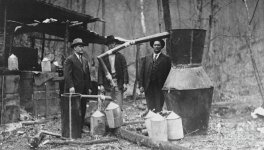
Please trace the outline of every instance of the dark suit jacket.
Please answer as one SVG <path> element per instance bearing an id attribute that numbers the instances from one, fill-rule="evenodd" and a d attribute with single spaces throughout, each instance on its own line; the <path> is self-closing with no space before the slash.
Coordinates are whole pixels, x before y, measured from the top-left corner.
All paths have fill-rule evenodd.
<path id="1" fill-rule="evenodd" d="M 127 66 L 126 60 L 124 56 L 121 53 L 117 52 L 116 51 L 115 62 L 116 76 L 117 80 L 117 84 L 119 89 L 123 89 L 123 84 L 128 84 L 129 80 Z M 106 88 L 104 89 L 109 89 L 111 88 L 109 80 L 106 77 L 102 66 L 100 63 L 98 70 L 98 85 L 102 85 Z M 106 65 L 108 70 L 110 71 L 111 66 L 110 65 L 109 59 L 108 57 L 104 57 L 103 59 L 105 64 Z"/>
<path id="2" fill-rule="evenodd" d="M 64 91 L 68 93 L 69 92 L 69 88 L 74 87 L 76 93 L 87 94 L 90 87 L 91 82 L 90 73 L 89 69 L 88 60 L 83 57 L 82 56 L 83 62 L 83 66 L 77 56 L 75 54 L 71 54 L 65 61 L 64 66 L 64 71 L 65 87 Z"/>
<path id="3" fill-rule="evenodd" d="M 171 68 L 171 63 L 170 58 L 162 53 L 161 53 L 156 61 L 156 65 L 155 70 L 157 79 L 156 81 L 160 89 L 162 88 L 165 82 Z M 144 88 L 145 92 L 148 89 L 150 81 L 151 74 L 153 67 L 153 54 L 152 54 L 142 58 L 140 71 L 139 82 L 139 86 Z"/>

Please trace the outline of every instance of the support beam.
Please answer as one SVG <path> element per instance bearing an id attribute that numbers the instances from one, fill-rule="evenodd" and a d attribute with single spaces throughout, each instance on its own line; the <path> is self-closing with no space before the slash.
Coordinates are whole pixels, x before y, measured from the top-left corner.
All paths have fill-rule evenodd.
<path id="1" fill-rule="evenodd" d="M 3 53 L 4 62 L 3 60 L 4 65 L 2 66 L 7 67 L 7 62 L 6 53 L 7 55 L 6 48 L 6 44 L 7 30 L 7 2 L 6 1 L 2 3 L 4 3 L 4 20 L 3 24 L 4 30 L 4 35 L 3 40 L 4 40 L 2 52 L 3 52 L 2 55 Z"/>

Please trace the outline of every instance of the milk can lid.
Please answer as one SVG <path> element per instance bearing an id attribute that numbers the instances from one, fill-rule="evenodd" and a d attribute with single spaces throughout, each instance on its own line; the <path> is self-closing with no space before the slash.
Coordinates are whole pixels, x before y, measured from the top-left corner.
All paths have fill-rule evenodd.
<path id="1" fill-rule="evenodd" d="M 49 59 L 45 57 L 42 61 L 51 61 Z"/>
<path id="2" fill-rule="evenodd" d="M 13 54 L 12 54 L 8 57 L 11 58 L 18 58 Z"/>
<path id="3" fill-rule="evenodd" d="M 146 116 L 144 117 L 145 119 L 154 117 L 156 115 L 153 111 L 149 110 Z"/>
<path id="4" fill-rule="evenodd" d="M 96 111 L 91 115 L 94 117 L 101 117 L 105 115 L 98 110 Z"/>
<path id="5" fill-rule="evenodd" d="M 157 114 L 151 118 L 151 121 L 162 121 L 166 119 L 159 114 Z"/>
<path id="6" fill-rule="evenodd" d="M 112 102 L 110 102 L 107 107 L 106 110 L 110 110 L 115 109 L 119 107 L 120 106 Z"/>
<path id="7" fill-rule="evenodd" d="M 177 119 L 181 117 L 172 111 L 167 117 L 166 119 Z"/>

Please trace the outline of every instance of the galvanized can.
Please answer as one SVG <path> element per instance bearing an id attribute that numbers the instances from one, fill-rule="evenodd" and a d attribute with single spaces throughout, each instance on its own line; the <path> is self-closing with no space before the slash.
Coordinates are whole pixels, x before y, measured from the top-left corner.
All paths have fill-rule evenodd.
<path id="1" fill-rule="evenodd" d="M 123 122 L 121 110 L 119 106 L 120 105 L 115 104 L 114 102 L 110 102 L 106 109 L 105 110 L 107 121 L 109 128 L 116 128 L 122 126 Z"/>
<path id="2" fill-rule="evenodd" d="M 91 134 L 94 135 L 104 135 L 105 133 L 106 119 L 105 115 L 98 110 L 96 111 L 92 114 L 92 115 L 90 119 L 91 119 L 90 125 L 91 129 Z"/>

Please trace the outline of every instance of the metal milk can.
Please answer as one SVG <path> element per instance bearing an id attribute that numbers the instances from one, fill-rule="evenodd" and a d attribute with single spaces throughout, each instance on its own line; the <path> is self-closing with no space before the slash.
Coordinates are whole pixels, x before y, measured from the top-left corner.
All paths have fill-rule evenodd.
<path id="1" fill-rule="evenodd" d="M 120 105 L 115 104 L 114 102 L 110 102 L 105 110 L 107 121 L 107 122 L 109 126 L 109 128 L 116 128 L 122 126 L 123 122 L 121 110 L 119 106 Z"/>
<path id="2" fill-rule="evenodd" d="M 150 110 L 149 110 L 147 114 L 144 118 L 145 118 L 145 123 L 149 137 L 153 137 L 151 135 L 151 120 L 150 122 L 151 118 L 153 118 L 156 114 L 157 116 L 157 114 Z"/>
<path id="3" fill-rule="evenodd" d="M 18 70 L 18 58 L 13 54 L 11 54 L 8 58 L 8 70 Z"/>
<path id="4" fill-rule="evenodd" d="M 167 117 L 166 119 L 167 121 L 167 127 L 168 139 L 171 140 L 175 140 L 182 139 L 184 136 L 183 132 L 182 121 L 181 117 L 172 111 Z"/>
<path id="5" fill-rule="evenodd" d="M 159 114 L 156 114 L 155 116 L 151 118 L 151 135 L 153 140 L 162 141 L 166 141 L 168 140 L 167 127 L 166 119 Z"/>
<path id="6" fill-rule="evenodd" d="M 49 59 L 48 58 L 44 58 L 41 63 L 42 72 L 50 72 L 51 70 L 51 63 Z"/>
<path id="7" fill-rule="evenodd" d="M 92 114 L 90 119 L 91 119 L 90 125 L 91 129 L 91 134 L 94 135 L 104 135 L 105 133 L 105 125 L 106 121 L 105 123 L 106 118 L 104 114 L 100 111 L 98 110 L 96 111 Z"/>

